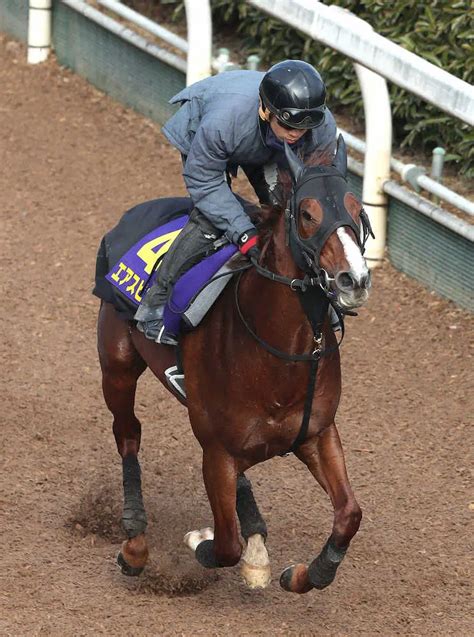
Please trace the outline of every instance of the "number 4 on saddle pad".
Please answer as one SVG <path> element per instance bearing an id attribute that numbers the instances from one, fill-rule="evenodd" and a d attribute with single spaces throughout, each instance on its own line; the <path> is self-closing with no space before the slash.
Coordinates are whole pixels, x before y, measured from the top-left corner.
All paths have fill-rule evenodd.
<path id="1" fill-rule="evenodd" d="M 226 271 L 232 272 L 225 264 L 237 251 L 237 247 L 231 244 L 227 244 L 194 266 L 178 280 L 164 311 L 164 322 L 166 329 L 177 335 L 185 329 L 191 329 L 197 326 L 220 294 L 231 277 L 221 276 L 215 281 L 206 286 L 215 274 L 221 275 Z M 151 231 L 131 247 L 115 264 L 104 278 L 136 308 L 141 301 L 144 290 L 153 283 L 155 277 L 159 275 L 159 261 L 171 247 L 187 221 L 188 215 L 177 218 Z M 196 296 L 203 287 L 202 293 Z"/>
<path id="2" fill-rule="evenodd" d="M 104 278 L 112 285 L 136 307 L 140 304 L 145 286 L 151 285 L 159 268 L 159 262 L 169 249 L 189 218 L 186 214 L 154 229 L 143 237 L 128 250 L 112 268 Z"/>

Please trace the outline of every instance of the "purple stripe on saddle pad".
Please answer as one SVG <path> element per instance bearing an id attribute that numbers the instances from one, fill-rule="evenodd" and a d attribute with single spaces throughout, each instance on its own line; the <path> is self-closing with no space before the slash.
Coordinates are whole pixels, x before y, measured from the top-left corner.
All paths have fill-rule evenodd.
<path id="1" fill-rule="evenodd" d="M 164 324 L 167 330 L 177 335 L 181 332 L 181 315 L 188 307 L 189 302 L 205 283 L 209 281 L 224 264 L 229 260 L 231 256 L 237 252 L 237 248 L 234 244 L 229 244 L 205 259 L 193 267 L 180 278 L 175 285 L 171 298 L 165 308 L 164 313 Z"/>
<path id="2" fill-rule="evenodd" d="M 157 275 L 153 270 L 158 258 L 166 253 L 188 220 L 188 215 L 184 215 L 156 228 L 147 234 L 123 255 L 110 271 L 105 278 L 114 286 L 130 301 L 137 307 L 142 299 L 141 292 L 153 271 L 152 282 Z"/>

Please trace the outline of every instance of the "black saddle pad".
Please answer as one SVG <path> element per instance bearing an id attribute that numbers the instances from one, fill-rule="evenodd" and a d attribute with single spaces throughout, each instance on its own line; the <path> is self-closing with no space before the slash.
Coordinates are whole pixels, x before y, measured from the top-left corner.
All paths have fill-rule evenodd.
<path id="1" fill-rule="evenodd" d="M 117 225 L 103 237 L 99 249 L 96 262 L 95 285 L 92 293 L 106 302 L 112 303 L 123 319 L 132 320 L 137 308 L 105 278 L 115 263 L 133 246 L 144 236 L 156 228 L 169 222 L 183 215 L 189 215 L 193 207 L 191 198 L 175 198 L 161 198 L 142 203 L 125 212 Z"/>

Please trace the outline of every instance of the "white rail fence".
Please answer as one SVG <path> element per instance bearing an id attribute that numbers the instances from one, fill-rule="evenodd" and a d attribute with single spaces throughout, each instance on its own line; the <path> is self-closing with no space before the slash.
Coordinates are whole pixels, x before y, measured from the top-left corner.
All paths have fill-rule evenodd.
<path id="1" fill-rule="evenodd" d="M 366 126 L 366 143 L 343 131 L 348 146 L 365 154 L 362 198 L 368 210 L 378 240 L 369 242 L 366 254 L 373 267 L 383 258 L 386 234 L 387 194 L 407 201 L 420 212 L 437 220 L 473 241 L 473 226 L 430 203 L 390 180 L 390 169 L 397 171 L 404 179 L 415 172 L 415 183 L 469 214 L 474 214 L 474 203 L 432 180 L 411 165 L 405 165 L 391 157 L 391 112 L 386 79 L 415 94 L 462 121 L 474 124 L 474 87 L 375 33 L 370 25 L 344 9 L 336 6 L 328 6 L 314 0 L 247 0 L 250 4 L 347 56 L 353 61 L 363 96 Z M 212 71 L 212 26 L 209 0 L 185 0 L 189 39 L 184 39 L 127 7 L 117 0 L 96 0 L 97 4 L 166 42 L 186 55 L 187 60 L 149 42 L 131 29 L 103 14 L 83 0 L 60 0 L 187 74 L 188 84 L 210 75 Z M 51 45 L 47 40 L 50 35 L 51 0 L 30 0 L 29 61 L 35 63 L 45 59 Z"/>
<path id="2" fill-rule="evenodd" d="M 320 42 L 338 51 L 358 63 L 391 81 L 397 85 L 435 105 L 451 115 L 474 126 L 474 87 L 418 56 L 374 32 L 368 24 L 348 11 L 335 5 L 328 6 L 313 0 L 247 0 L 250 4 L 287 23 Z"/>
<path id="3" fill-rule="evenodd" d="M 334 5 L 328 6 L 313 0 L 247 0 L 251 4 L 350 58 L 354 64 L 361 88 L 364 104 L 366 129 L 365 164 L 363 179 L 363 200 L 368 209 L 377 239 L 367 243 L 367 257 L 372 266 L 383 258 L 386 234 L 387 212 L 386 183 L 390 180 L 392 121 L 386 79 L 433 104 L 453 116 L 474 125 L 474 87 L 374 32 L 371 26 L 348 11 Z M 457 195 L 457 200 L 466 212 L 474 213 L 474 204 Z M 472 236 L 470 225 L 453 223 L 458 227 Z M 426 215 L 426 205 L 421 205 L 417 209 Z M 394 196 L 397 189 L 392 183 L 390 189 Z M 441 210 L 439 216 L 444 217 L 448 214 Z"/>

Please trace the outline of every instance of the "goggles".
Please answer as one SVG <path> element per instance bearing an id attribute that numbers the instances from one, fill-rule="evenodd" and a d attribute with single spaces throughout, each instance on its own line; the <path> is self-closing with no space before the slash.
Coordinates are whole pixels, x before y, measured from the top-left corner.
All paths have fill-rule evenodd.
<path id="1" fill-rule="evenodd" d="M 280 123 L 284 128 L 305 129 L 310 129 L 318 127 L 323 123 L 325 118 L 326 107 L 324 104 L 314 109 L 306 109 L 284 108 L 275 112 L 274 113 Z"/>

